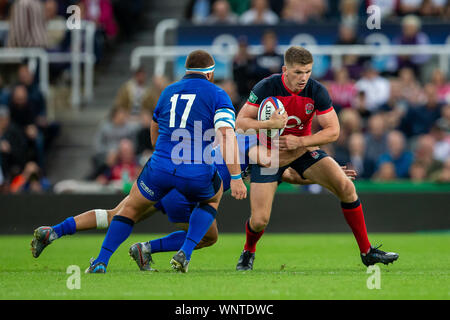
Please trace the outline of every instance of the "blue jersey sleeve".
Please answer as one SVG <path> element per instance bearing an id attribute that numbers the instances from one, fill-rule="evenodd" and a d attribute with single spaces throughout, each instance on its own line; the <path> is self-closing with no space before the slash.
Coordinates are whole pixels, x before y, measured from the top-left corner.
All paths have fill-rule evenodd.
<path id="1" fill-rule="evenodd" d="M 220 109 L 227 108 L 233 110 L 235 113 L 235 109 L 230 98 L 226 92 L 223 89 L 219 88 L 218 89 L 216 99 L 215 108 L 215 112 Z"/>

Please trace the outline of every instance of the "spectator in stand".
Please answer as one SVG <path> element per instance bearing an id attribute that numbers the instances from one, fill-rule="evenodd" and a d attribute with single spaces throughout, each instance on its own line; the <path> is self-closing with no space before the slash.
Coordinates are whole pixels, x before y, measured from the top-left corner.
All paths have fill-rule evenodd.
<path id="1" fill-rule="evenodd" d="M 34 113 L 35 120 L 34 120 L 40 132 L 42 132 L 44 139 L 44 144 L 45 150 L 48 150 L 54 140 L 58 136 L 60 129 L 60 124 L 56 122 L 50 122 L 47 117 L 47 111 L 46 102 L 44 96 L 40 90 L 38 86 L 34 81 L 34 76 L 29 70 L 27 65 L 24 64 L 19 67 L 18 72 L 18 83 L 26 87 L 29 101 Z"/>
<path id="2" fill-rule="evenodd" d="M 95 33 L 94 46 L 94 51 L 97 63 L 102 62 L 104 48 L 111 45 L 114 41 L 118 33 L 118 28 L 115 19 L 112 6 L 110 0 L 82 0 L 77 4 L 80 8 L 82 19 L 91 21 L 96 23 L 97 28 Z"/>
<path id="3" fill-rule="evenodd" d="M 419 162 L 425 167 L 426 171 L 426 176 L 428 180 L 432 173 L 442 168 L 442 162 L 438 161 L 434 156 L 435 145 L 435 141 L 432 135 L 426 134 L 418 137 L 414 147 L 414 157 L 415 161 Z"/>
<path id="4" fill-rule="evenodd" d="M 362 44 L 362 41 L 358 38 L 357 33 L 357 31 L 355 25 L 350 23 L 341 23 L 339 26 L 339 36 L 337 42 L 336 40 L 336 45 L 353 45 Z"/>
<path id="5" fill-rule="evenodd" d="M 431 82 L 436 86 L 438 94 L 438 98 L 440 102 L 445 103 L 450 103 L 450 82 L 447 82 L 446 77 L 446 75 L 439 69 L 435 69 L 432 74 L 432 77 Z"/>
<path id="6" fill-rule="evenodd" d="M 0 157 L 2 160 L 0 165 L 3 173 L 3 176 L 6 181 L 10 181 L 12 177 L 20 173 L 25 165 L 25 156 L 27 152 L 27 141 L 25 135 L 19 127 L 10 121 L 9 111 L 7 106 L 0 106 Z"/>
<path id="7" fill-rule="evenodd" d="M 447 4 L 447 0 L 423 0 L 421 6 L 419 10 L 419 15 L 424 16 L 431 16 L 438 17 L 443 15 Z"/>
<path id="8" fill-rule="evenodd" d="M 419 14 L 419 13 L 423 0 L 398 0 L 398 14 L 402 16 L 414 14 Z"/>
<path id="9" fill-rule="evenodd" d="M 280 14 L 283 20 L 288 22 L 299 23 L 305 23 L 312 20 L 320 20 L 323 16 L 327 9 L 327 5 L 326 1 L 320 0 L 286 0 L 283 9 Z"/>
<path id="10" fill-rule="evenodd" d="M 409 173 L 409 169 L 412 163 L 414 158 L 412 153 L 406 150 L 406 143 L 405 138 L 402 132 L 398 131 L 391 131 L 388 135 L 387 140 L 388 148 L 388 152 L 380 156 L 378 160 L 376 166 L 378 172 L 382 165 L 386 162 L 393 163 L 395 168 L 395 175 L 399 178 L 408 178 Z"/>
<path id="11" fill-rule="evenodd" d="M 230 10 L 230 6 L 227 0 L 216 0 L 213 4 L 212 9 L 212 13 L 205 19 L 204 24 L 238 24 L 238 16 Z"/>
<path id="12" fill-rule="evenodd" d="M 41 168 L 34 162 L 28 162 L 25 167 L 22 173 L 14 177 L 11 183 L 10 188 L 11 193 L 42 193 L 51 190 L 51 185 L 47 178 L 44 175 Z"/>
<path id="13" fill-rule="evenodd" d="M 394 44 L 403 45 L 425 45 L 430 43 L 429 37 L 423 32 L 421 32 L 421 20 L 416 16 L 412 15 L 408 15 L 402 19 L 402 34 L 395 38 L 393 42 Z M 430 55 L 421 55 L 403 56 L 399 55 L 397 59 L 398 68 L 409 67 L 413 69 L 416 75 L 418 75 L 420 67 L 429 61 L 431 57 Z"/>
<path id="14" fill-rule="evenodd" d="M 195 24 L 199 24 L 204 23 L 205 19 L 210 15 L 211 11 L 212 3 L 215 0 L 190 0 L 186 8 L 185 17 L 190 21 Z"/>
<path id="15" fill-rule="evenodd" d="M 349 74 L 346 68 L 341 68 L 334 73 L 335 80 L 329 83 L 328 87 L 330 96 L 333 102 L 333 106 L 336 110 L 338 112 L 343 109 L 352 107 L 352 103 L 356 96 L 357 92 L 354 81 L 350 79 Z"/>
<path id="16" fill-rule="evenodd" d="M 142 110 L 147 110 L 153 113 L 157 101 L 161 92 L 168 84 L 168 80 L 164 77 L 155 76 L 152 80 L 152 86 L 149 87 L 147 81 L 147 74 L 144 68 L 140 67 L 134 71 L 133 77 L 121 86 L 115 98 L 115 106 L 129 111 L 133 119 L 138 118 L 138 117 Z"/>
<path id="17" fill-rule="evenodd" d="M 340 22 L 344 24 L 356 25 L 359 21 L 360 1 L 358 0 L 340 0 L 339 10 L 340 12 Z"/>
<path id="18" fill-rule="evenodd" d="M 353 109 L 348 108 L 342 110 L 339 114 L 340 130 L 340 134 L 337 140 L 333 145 L 334 152 L 334 156 L 337 162 L 341 165 L 345 165 L 348 161 L 349 156 L 348 145 L 348 140 L 351 134 L 361 132 L 362 126 L 362 121 L 360 116 L 358 112 Z"/>
<path id="19" fill-rule="evenodd" d="M 380 114 L 375 114 L 369 118 L 368 125 L 368 129 L 365 135 L 366 147 L 366 151 L 365 158 L 372 163 L 376 163 L 382 154 L 386 154 L 388 150 L 387 145 L 387 130 L 385 122 L 385 118 Z"/>
<path id="20" fill-rule="evenodd" d="M 70 32 L 67 30 L 65 18 L 59 14 L 59 3 L 55 0 L 45 0 L 45 14 L 47 26 L 47 30 L 48 46 L 47 51 L 52 52 L 68 52 L 70 49 Z M 63 71 L 70 68 L 70 63 L 51 63 L 49 66 L 49 71 L 50 81 L 53 82 L 60 77 Z"/>
<path id="21" fill-rule="evenodd" d="M 433 158 L 443 163 L 450 157 L 450 134 L 446 132 L 446 128 L 441 125 L 443 124 L 438 122 L 436 125 L 434 125 L 430 132 L 430 134 L 433 138 L 435 142 L 433 152 Z"/>
<path id="22" fill-rule="evenodd" d="M 135 148 L 132 140 L 127 139 L 123 139 L 119 141 L 119 145 L 113 157 L 112 165 L 96 178 L 96 181 L 102 184 L 110 184 L 108 183 L 117 184 L 126 184 L 136 180 L 138 176 L 141 169 L 137 161 L 136 157 Z"/>
<path id="23" fill-rule="evenodd" d="M 359 45 L 363 44 L 363 43 L 357 34 L 357 30 L 356 26 L 350 23 L 341 23 L 339 26 L 338 38 L 335 44 L 338 45 Z M 369 58 L 351 54 L 347 54 L 342 56 L 343 63 L 345 68 L 349 71 L 350 78 L 355 79 L 360 79 L 363 69 L 363 65 L 370 60 Z"/>
<path id="24" fill-rule="evenodd" d="M 349 163 L 346 165 L 350 168 L 352 168 L 358 172 L 358 176 L 364 179 L 368 179 L 373 175 L 375 166 L 375 162 L 366 156 L 367 150 L 367 146 L 363 133 L 356 132 L 351 134 L 348 141 L 349 157 Z"/>
<path id="25" fill-rule="evenodd" d="M 433 173 L 431 177 L 432 181 L 434 181 L 440 183 L 450 183 L 450 158 L 448 158 L 444 163 L 442 168 Z"/>
<path id="26" fill-rule="evenodd" d="M 251 4 L 251 8 L 242 14 L 240 18 L 240 23 L 245 24 L 243 25 L 257 24 L 276 25 L 279 21 L 279 17 L 270 9 L 269 5 L 268 0 L 252 0 Z"/>
<path id="27" fill-rule="evenodd" d="M 372 180 L 379 182 L 390 182 L 394 181 L 398 178 L 396 174 L 396 169 L 394 163 L 387 161 L 381 164 L 378 169 L 374 174 Z"/>
<path id="28" fill-rule="evenodd" d="M 399 77 L 400 85 L 403 98 L 407 101 L 409 105 L 415 106 L 421 104 L 423 104 L 426 100 L 425 94 L 422 86 L 419 82 L 412 68 L 405 67 L 399 70 Z"/>
<path id="29" fill-rule="evenodd" d="M 129 121 L 129 111 L 119 107 L 114 107 L 111 111 L 110 115 L 107 121 L 103 122 L 98 130 L 94 139 L 94 145 L 93 145 L 95 152 L 93 159 L 94 165 L 94 171 L 90 177 L 92 178 L 98 176 L 99 172 L 103 172 L 108 159 L 118 148 L 119 144 L 122 139 L 128 139 L 134 141 L 138 127 Z"/>
<path id="30" fill-rule="evenodd" d="M 281 73 L 284 62 L 284 56 L 276 52 L 278 44 L 278 40 L 277 36 L 275 32 L 271 30 L 264 31 L 262 38 L 262 42 L 264 49 L 263 53 L 255 57 L 255 75 L 257 82 L 275 73 Z"/>
<path id="31" fill-rule="evenodd" d="M 10 28 L 8 36 L 8 47 L 47 47 L 48 43 L 46 27 L 45 21 L 44 6 L 42 2 L 38 0 L 16 0 L 12 5 L 10 19 Z"/>
<path id="32" fill-rule="evenodd" d="M 12 122 L 19 126 L 19 127 L 25 135 L 27 140 L 27 152 L 23 157 L 28 161 L 32 161 L 37 162 L 40 167 L 44 169 L 45 168 L 44 149 L 44 139 L 42 133 L 40 132 L 36 123 L 36 117 L 28 97 L 27 88 L 23 85 L 17 85 L 13 90 L 9 105 L 10 116 Z"/>
<path id="33" fill-rule="evenodd" d="M 408 101 L 404 98 L 403 94 L 403 88 L 400 83 L 397 79 L 392 79 L 394 80 L 390 80 L 390 96 L 388 101 L 383 105 L 379 109 L 380 113 L 384 115 L 384 121 L 386 122 L 387 128 L 392 129 L 397 128 L 400 124 L 401 119 L 407 111 L 409 107 Z"/>
<path id="34" fill-rule="evenodd" d="M 424 182 L 427 180 L 427 175 L 426 168 L 424 164 L 418 161 L 416 161 L 411 164 L 409 172 L 410 180 L 415 183 L 419 183 Z"/>
<path id="35" fill-rule="evenodd" d="M 64 38 L 66 33 L 65 28 L 66 30 L 66 21 L 63 16 L 58 15 L 58 2 L 55 0 L 46 0 L 44 4 L 45 13 L 45 17 L 47 24 L 47 28 L 48 48 L 56 50 L 59 49 L 60 45 Z"/>
<path id="36" fill-rule="evenodd" d="M 370 64 L 367 64 L 366 68 L 361 79 L 356 82 L 356 87 L 358 91 L 363 91 L 365 95 L 367 110 L 372 113 L 378 111 L 379 108 L 388 101 L 390 93 L 390 84 L 388 80 L 384 78 L 379 75 L 377 70 L 373 68 Z"/>
<path id="37" fill-rule="evenodd" d="M 404 117 L 402 118 L 400 126 L 400 130 L 405 133 L 408 138 L 418 135 L 423 134 L 429 133 L 432 127 L 441 116 L 441 111 L 443 104 L 439 102 L 436 88 L 432 83 L 425 85 L 426 102 L 425 104 L 417 107 L 413 107 L 409 108 Z"/>
<path id="38" fill-rule="evenodd" d="M 240 36 L 238 40 L 239 42 L 238 50 L 237 54 L 233 57 L 233 77 L 236 82 L 238 92 L 241 100 L 247 99 L 250 91 L 257 82 L 255 75 L 255 57 L 250 54 L 248 50 L 248 45 L 246 36 Z"/>
<path id="39" fill-rule="evenodd" d="M 101 29 L 105 34 L 108 39 L 114 39 L 118 33 L 118 29 L 116 21 L 114 16 L 113 9 L 112 5 L 110 0 L 81 0 L 79 4 L 82 12 L 85 19 L 96 23 L 98 29 Z"/>

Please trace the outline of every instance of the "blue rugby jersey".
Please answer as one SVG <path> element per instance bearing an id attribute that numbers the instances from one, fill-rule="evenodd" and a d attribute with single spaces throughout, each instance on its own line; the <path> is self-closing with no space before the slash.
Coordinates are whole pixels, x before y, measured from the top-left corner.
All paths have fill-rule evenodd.
<path id="1" fill-rule="evenodd" d="M 151 158 L 151 166 L 183 177 L 193 177 L 211 173 L 214 169 L 209 159 L 212 150 L 210 145 L 215 136 L 215 114 L 228 114 L 234 119 L 235 110 L 229 97 L 225 91 L 207 80 L 205 76 L 200 74 L 187 74 L 179 81 L 169 86 L 162 92 L 154 112 L 153 119 L 159 126 L 159 133 L 154 152 Z M 217 122 L 223 119 L 216 119 Z"/>

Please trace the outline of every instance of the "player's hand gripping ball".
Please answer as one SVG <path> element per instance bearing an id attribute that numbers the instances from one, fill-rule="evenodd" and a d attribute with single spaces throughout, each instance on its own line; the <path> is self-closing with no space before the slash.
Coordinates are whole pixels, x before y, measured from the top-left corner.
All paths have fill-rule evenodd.
<path id="1" fill-rule="evenodd" d="M 281 101 L 274 97 L 268 97 L 262 101 L 259 107 L 258 114 L 258 120 L 260 121 L 269 120 L 274 112 L 277 111 L 281 114 L 285 113 L 284 107 Z M 268 129 L 260 130 L 260 134 L 265 134 L 269 138 L 273 138 L 282 134 L 284 130 L 284 128 L 280 129 Z"/>

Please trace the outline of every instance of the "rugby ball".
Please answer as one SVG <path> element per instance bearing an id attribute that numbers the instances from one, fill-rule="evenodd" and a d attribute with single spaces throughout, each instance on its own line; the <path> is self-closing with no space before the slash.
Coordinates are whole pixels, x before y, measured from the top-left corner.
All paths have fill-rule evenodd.
<path id="1" fill-rule="evenodd" d="M 268 97 L 262 101 L 259 107 L 258 111 L 258 115 L 257 120 L 262 121 L 269 120 L 274 112 L 279 111 L 281 115 L 285 113 L 284 106 L 280 100 L 274 97 Z M 283 134 L 284 128 L 280 129 L 263 129 L 259 132 L 264 134 L 269 138 L 273 138 L 277 136 Z"/>

